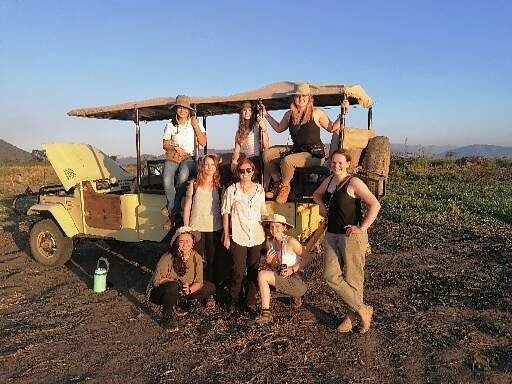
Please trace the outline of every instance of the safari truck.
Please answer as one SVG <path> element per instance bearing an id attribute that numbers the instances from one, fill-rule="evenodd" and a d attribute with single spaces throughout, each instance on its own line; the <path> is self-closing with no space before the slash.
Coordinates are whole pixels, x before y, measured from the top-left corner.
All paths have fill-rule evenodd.
<path id="1" fill-rule="evenodd" d="M 167 218 L 160 213 L 166 202 L 161 176 L 164 160 L 152 160 L 142 164 L 140 150 L 140 121 L 169 120 L 176 98 L 159 98 L 110 106 L 77 109 L 68 112 L 69 116 L 103 119 L 133 121 L 135 128 L 135 139 L 137 166 L 136 177 L 129 173 L 103 152 L 87 144 L 57 143 L 44 145 L 47 156 L 62 185 L 42 187 L 39 192 L 38 203 L 28 209 L 28 215 L 39 215 L 40 219 L 30 227 L 30 247 L 33 258 L 43 264 L 51 266 L 62 265 L 70 259 L 77 240 L 84 238 L 91 239 L 113 239 L 125 242 L 162 241 L 170 231 L 164 227 Z M 341 148 L 347 149 L 352 155 L 353 171 L 359 174 L 378 198 L 384 196 L 389 167 L 390 149 L 388 138 L 376 136 L 372 128 L 372 110 L 373 102 L 360 85 L 311 84 L 315 105 L 321 107 L 333 106 L 340 108 L 342 128 L 340 135 L 333 135 L 330 150 Z M 285 215 L 288 222 L 294 224 L 293 235 L 310 246 L 318 240 L 323 232 L 322 220 L 318 206 L 312 201 L 312 192 L 330 172 L 326 166 L 297 169 L 292 185 L 293 192 L 285 204 L 267 201 L 268 213 L 276 212 Z M 289 109 L 290 93 L 297 85 L 292 82 L 278 82 L 262 88 L 225 97 L 200 97 L 190 98 L 197 116 L 202 118 L 203 126 L 207 128 L 207 117 L 238 113 L 243 102 L 250 101 L 257 107 L 262 102 L 268 111 Z M 348 106 L 356 106 L 368 110 L 367 129 L 345 127 Z M 229 161 L 220 168 L 225 180 L 230 176 Z M 196 161 L 200 155 L 196 146 Z M 209 150 L 204 147 L 204 155 Z M 216 133 L 208 132 L 210 137 Z"/>

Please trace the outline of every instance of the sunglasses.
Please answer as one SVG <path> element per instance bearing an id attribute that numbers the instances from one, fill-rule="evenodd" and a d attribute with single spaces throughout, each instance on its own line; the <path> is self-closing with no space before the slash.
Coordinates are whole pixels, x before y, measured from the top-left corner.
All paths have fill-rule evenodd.
<path id="1" fill-rule="evenodd" d="M 251 174 L 253 171 L 254 170 L 250 167 L 245 169 L 240 168 L 238 169 L 238 173 L 241 174 L 246 174 L 244 173 Z"/>

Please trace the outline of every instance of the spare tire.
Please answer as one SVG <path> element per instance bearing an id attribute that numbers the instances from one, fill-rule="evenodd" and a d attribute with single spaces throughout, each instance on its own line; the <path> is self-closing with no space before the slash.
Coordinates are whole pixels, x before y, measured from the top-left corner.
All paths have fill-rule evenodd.
<path id="1" fill-rule="evenodd" d="M 376 136 L 376 137 L 369 139 L 367 148 L 366 149 L 363 160 L 363 171 L 369 178 L 388 177 L 391 157 L 391 146 L 388 138 L 384 136 Z"/>

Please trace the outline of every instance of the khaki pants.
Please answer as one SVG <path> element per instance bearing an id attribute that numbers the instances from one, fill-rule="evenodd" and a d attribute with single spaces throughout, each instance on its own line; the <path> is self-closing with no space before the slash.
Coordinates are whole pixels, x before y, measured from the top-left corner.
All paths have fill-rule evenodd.
<path id="1" fill-rule="evenodd" d="M 307 152 L 300 152 L 291 154 L 281 159 L 281 154 L 290 150 L 292 148 L 288 146 L 275 146 L 265 150 L 263 156 L 266 174 L 273 175 L 277 175 L 281 174 L 282 184 L 289 185 L 294 175 L 295 168 L 318 166 L 322 164 L 322 159 L 316 158 Z"/>
<path id="2" fill-rule="evenodd" d="M 325 236 L 324 269 L 323 276 L 327 283 L 342 299 L 354 312 L 357 312 L 363 304 L 363 290 L 364 276 L 365 254 L 368 242 L 368 237 L 366 233 L 360 234 L 354 234 L 349 237 L 343 234 L 335 234 L 327 232 Z"/>

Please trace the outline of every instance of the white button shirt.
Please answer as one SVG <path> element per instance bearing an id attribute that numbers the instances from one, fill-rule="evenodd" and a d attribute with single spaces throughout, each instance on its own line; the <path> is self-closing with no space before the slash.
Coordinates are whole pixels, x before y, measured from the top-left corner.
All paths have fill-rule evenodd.
<path id="1" fill-rule="evenodd" d="M 182 125 L 174 126 L 171 120 L 166 125 L 164 129 L 163 140 L 170 140 L 177 146 L 181 148 L 191 155 L 195 154 L 194 153 L 195 143 L 195 137 L 194 130 L 191 123 L 191 119 L 188 119 L 186 123 Z M 201 123 L 198 121 L 199 125 L 199 128 L 204 134 L 205 130 Z"/>
<path id="2" fill-rule="evenodd" d="M 229 214 L 231 227 L 232 239 L 237 245 L 248 247 L 252 247 L 263 243 L 265 239 L 265 235 L 261 222 L 262 215 L 267 215 L 264 191 L 261 184 L 256 184 L 256 190 L 253 196 L 248 196 L 243 192 L 239 183 L 235 183 L 228 187 L 224 193 L 221 214 Z"/>

